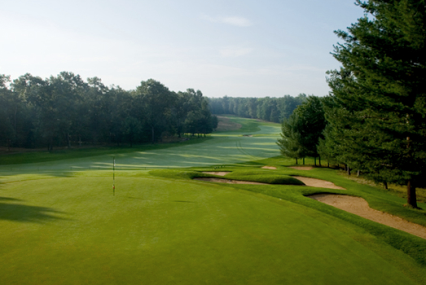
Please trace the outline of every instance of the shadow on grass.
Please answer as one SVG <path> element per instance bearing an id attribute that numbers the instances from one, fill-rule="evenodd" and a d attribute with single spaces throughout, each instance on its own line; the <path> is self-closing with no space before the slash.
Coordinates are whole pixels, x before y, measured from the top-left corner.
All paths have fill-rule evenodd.
<path id="1" fill-rule="evenodd" d="M 0 201 L 3 201 L 1 200 L 6 201 L 22 201 L 22 200 L 14 198 L 2 197 L 0 197 Z"/>
<path id="2" fill-rule="evenodd" d="M 19 222 L 42 223 L 57 220 L 64 220 L 64 218 L 58 217 L 57 218 L 56 214 L 63 214 L 63 212 L 57 211 L 51 208 L 10 203 L 4 203 L 0 202 L 0 220 L 14 221 Z M 20 201 L 17 199 L 0 197 L 0 201 L 6 200 L 7 201 Z"/>

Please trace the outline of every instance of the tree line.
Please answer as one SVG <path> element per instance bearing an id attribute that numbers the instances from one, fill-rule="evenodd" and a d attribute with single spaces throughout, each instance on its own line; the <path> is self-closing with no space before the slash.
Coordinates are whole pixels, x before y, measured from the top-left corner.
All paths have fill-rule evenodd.
<path id="1" fill-rule="evenodd" d="M 278 98 L 272 98 L 268 97 L 262 98 L 236 98 L 225 96 L 221 98 L 209 98 L 210 111 L 214 114 L 233 114 L 242 117 L 258 119 L 279 123 L 288 118 L 296 107 L 306 100 L 307 96 L 304 94 L 299 94 L 296 98 L 288 95 Z"/>
<path id="2" fill-rule="evenodd" d="M 366 177 L 383 184 L 387 188 L 388 182 L 407 186 L 407 204 L 417 208 L 416 195 L 416 187 L 426 187 L 426 13 L 424 1 L 417 0 L 397 1 L 372 0 L 364 2 L 358 0 L 356 4 L 365 10 L 365 16 L 346 30 L 335 32 L 345 42 L 335 46 L 333 55 L 342 65 L 341 69 L 328 72 L 328 82 L 332 91 L 329 96 L 322 98 L 309 97 L 282 125 L 282 136 L 278 143 L 283 155 L 297 159 L 306 156 L 322 157 L 330 162 L 345 164 L 348 175 L 353 170 L 361 171 Z"/>
<path id="3" fill-rule="evenodd" d="M 23 147 L 27 148 L 44 147 L 51 151 L 54 146 L 77 146 L 85 144 L 95 145 L 109 143 L 127 143 L 131 145 L 135 143 L 157 142 L 166 137 L 176 136 L 180 138 L 183 133 L 198 134 L 206 134 L 212 132 L 217 126 L 217 118 L 211 115 L 206 97 L 198 90 L 188 89 L 183 92 L 173 92 L 161 83 L 152 79 L 143 82 L 134 90 L 127 91 L 117 86 L 106 87 L 98 77 L 88 78 L 86 83 L 79 75 L 62 71 L 59 75 L 44 79 L 27 73 L 11 82 L 10 76 L 0 75 L 0 144 L 4 146 Z"/>

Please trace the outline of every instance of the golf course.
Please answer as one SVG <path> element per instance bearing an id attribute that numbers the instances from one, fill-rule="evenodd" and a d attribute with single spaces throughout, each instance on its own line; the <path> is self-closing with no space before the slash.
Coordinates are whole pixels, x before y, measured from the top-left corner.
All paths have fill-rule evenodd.
<path id="1" fill-rule="evenodd" d="M 0 284 L 364 284 L 426 284 L 426 239 L 370 220 L 323 203 L 308 196 L 316 194 L 338 194 L 363 198 L 371 208 L 426 227 L 426 202 L 418 202 L 419 209 L 404 207 L 405 199 L 378 186 L 357 182 L 349 178 L 344 171 L 325 167 L 295 169 L 295 160 L 282 157 L 276 142 L 281 131 L 281 124 L 230 116 L 219 119 L 237 127 L 214 132 L 206 137 L 196 137 L 177 143 L 136 145 L 132 147 L 77 148 L 57 150 L 52 152 L 25 152 L 0 155 Z M 331 188 L 308 186 L 296 177 L 304 177 L 323 180 L 339 187 Z M 258 184 L 218 183 L 225 178 L 231 181 L 246 181 Z M 307 158 L 304 166 L 314 166 L 314 160 Z M 199 180 L 212 178 L 214 182 Z"/>

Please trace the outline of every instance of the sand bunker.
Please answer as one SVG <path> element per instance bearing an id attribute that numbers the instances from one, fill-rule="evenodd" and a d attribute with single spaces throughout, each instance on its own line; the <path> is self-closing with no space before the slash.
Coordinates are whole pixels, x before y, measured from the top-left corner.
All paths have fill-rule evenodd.
<path id="1" fill-rule="evenodd" d="M 273 166 L 263 166 L 262 169 L 267 169 L 276 170 L 277 168 Z"/>
<path id="2" fill-rule="evenodd" d="M 311 166 L 294 166 L 292 167 L 288 167 L 290 168 L 298 170 L 310 170 L 314 168 Z"/>
<path id="3" fill-rule="evenodd" d="M 265 185 L 269 185 L 265 183 L 246 181 L 232 180 L 228 179 L 214 178 L 194 178 L 194 180 L 198 180 L 212 182 L 220 183 L 237 184 L 250 184 Z"/>
<path id="4" fill-rule="evenodd" d="M 291 176 L 301 181 L 307 186 L 317 187 L 322 188 L 337 189 L 342 190 L 346 190 L 345 188 L 338 186 L 337 186 L 333 183 L 328 181 L 312 178 L 297 176 Z"/>
<path id="5" fill-rule="evenodd" d="M 203 172 L 201 173 L 216 175 L 220 176 L 224 176 L 229 173 L 231 172 L 227 172 L 221 171 L 223 172 Z"/>
<path id="6" fill-rule="evenodd" d="M 366 200 L 362 198 L 344 195 L 324 194 L 315 194 L 317 195 L 306 196 L 308 197 L 343 210 L 373 221 L 398 229 L 420 237 L 426 239 L 426 227 L 413 223 L 407 221 L 401 218 L 396 216 L 376 210 L 370 208 Z"/>

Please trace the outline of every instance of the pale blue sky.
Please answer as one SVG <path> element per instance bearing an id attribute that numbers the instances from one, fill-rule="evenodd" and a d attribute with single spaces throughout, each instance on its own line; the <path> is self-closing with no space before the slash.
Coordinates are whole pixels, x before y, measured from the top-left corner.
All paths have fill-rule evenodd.
<path id="1" fill-rule="evenodd" d="M 135 89 L 141 81 L 151 78 L 158 80 L 174 91 L 185 90 L 189 88 L 200 89 L 207 97 L 220 97 L 226 95 L 234 97 L 276 97 L 289 94 L 294 96 L 301 93 L 323 96 L 329 91 L 325 78 L 326 70 L 338 68 L 339 64 L 330 54 L 334 46 L 339 40 L 333 32 L 337 29 L 345 29 L 363 15 L 363 10 L 353 4 L 354 0 L 316 0 L 246 1 L 232 0 L 224 1 L 166 0 L 146 1 L 114 0 L 92 1 L 88 0 L 56 1 L 41 0 L 35 1 L 1 0 L 0 23 L 2 28 L 0 51 L 0 73 L 10 75 L 15 78 L 28 72 L 45 78 L 63 71 L 70 71 L 80 75 L 84 78 L 98 76 L 105 85 L 115 84 L 125 89 Z"/>

